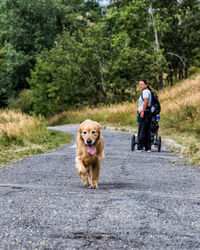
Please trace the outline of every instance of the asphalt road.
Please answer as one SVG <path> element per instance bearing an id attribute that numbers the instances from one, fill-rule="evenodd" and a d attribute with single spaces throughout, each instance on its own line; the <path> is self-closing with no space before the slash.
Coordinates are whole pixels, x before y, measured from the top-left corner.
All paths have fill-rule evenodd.
<path id="1" fill-rule="evenodd" d="M 184 165 L 183 159 L 163 147 L 161 152 L 144 153 L 132 152 L 130 148 L 131 134 L 123 132 L 113 132 L 107 130 L 103 131 L 105 143 L 105 158 L 102 164 L 100 176 L 99 189 L 90 189 L 83 186 L 76 173 L 75 166 L 75 152 L 74 141 L 58 150 L 51 153 L 29 157 L 19 162 L 0 169 L 0 249 L 115 249 L 200 249 L 200 167 L 196 166 Z M 53 128 L 75 134 L 78 128 L 77 126 L 63 126 Z"/>

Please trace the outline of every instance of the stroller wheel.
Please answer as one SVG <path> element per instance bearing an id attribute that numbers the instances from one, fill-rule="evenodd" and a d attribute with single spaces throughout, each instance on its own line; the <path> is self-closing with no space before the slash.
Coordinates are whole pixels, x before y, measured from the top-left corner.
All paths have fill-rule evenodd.
<path id="1" fill-rule="evenodd" d="M 135 135 L 133 135 L 131 141 L 131 150 L 134 151 L 136 142 L 135 141 Z"/>
<path id="2" fill-rule="evenodd" d="M 158 148 L 158 152 L 162 151 L 161 150 L 161 137 L 159 135 L 157 143 Z"/>

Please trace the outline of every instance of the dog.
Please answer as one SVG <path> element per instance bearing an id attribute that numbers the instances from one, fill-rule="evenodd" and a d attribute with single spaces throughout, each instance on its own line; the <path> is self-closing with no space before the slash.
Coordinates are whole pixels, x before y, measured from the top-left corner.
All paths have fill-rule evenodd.
<path id="1" fill-rule="evenodd" d="M 100 171 L 100 167 L 102 160 L 104 157 L 104 143 L 102 133 L 100 128 L 100 124 L 98 122 L 90 120 L 85 120 L 85 121 L 81 123 L 76 137 L 76 149 L 77 151 L 75 161 L 78 174 L 82 180 L 82 181 L 85 186 L 89 186 L 94 189 L 98 187 L 99 177 Z"/>

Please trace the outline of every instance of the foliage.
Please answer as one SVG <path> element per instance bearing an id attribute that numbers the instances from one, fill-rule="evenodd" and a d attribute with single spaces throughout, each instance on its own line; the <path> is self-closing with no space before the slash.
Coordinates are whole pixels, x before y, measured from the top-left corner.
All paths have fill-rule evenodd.
<path id="1" fill-rule="evenodd" d="M 23 88 L 29 88 L 26 79 L 30 74 L 30 70 L 34 67 L 37 55 L 39 55 L 44 48 L 51 49 L 54 45 L 56 35 L 62 31 L 64 27 L 72 33 L 73 31 L 77 29 L 76 24 L 74 21 L 74 16 L 86 15 L 86 11 L 92 20 L 97 20 L 101 14 L 100 9 L 96 2 L 90 1 L 86 3 L 82 0 L 75 0 L 67 1 L 63 0 L 59 1 L 49 0 L 35 0 L 31 1 L 21 0 L 2 0 L 0 3 L 0 13 L 1 25 L 0 29 L 2 44 L 4 48 L 5 58 L 6 63 L 5 74 L 2 75 L 1 82 L 1 91 L 5 92 L 6 97 L 16 96 Z M 90 7 L 91 11 L 87 11 L 87 6 Z"/>
<path id="2" fill-rule="evenodd" d="M 5 85 L 7 84 L 4 83 L 5 72 L 6 66 L 5 56 L 5 52 L 1 45 L 0 48 L 0 107 L 3 106 L 1 107 L 5 106 L 6 100 L 6 87 L 10 87 Z"/>
<path id="3" fill-rule="evenodd" d="M 53 1 L 49 0 L 45 1 L 37 0 L 30 1 L 20 0 L 12 1 L 14 0 L 3 0 L 0 4 L 1 31 L 3 44 L 5 49 L 5 56 L 7 65 L 6 72 L 6 77 L 4 79 L 7 85 L 12 86 L 8 90 L 8 96 L 17 93 L 20 89 L 27 88 L 26 78 L 29 74 L 29 69 L 34 66 L 35 57 L 43 48 L 48 47 L 48 48 L 52 47 L 57 31 L 56 15 L 57 10 L 54 5 Z"/>
<path id="4" fill-rule="evenodd" d="M 5 105 L 12 100 L 16 102 L 23 99 L 20 93 L 23 89 L 31 88 L 33 105 L 23 107 L 22 101 L 19 106 L 25 111 L 48 116 L 64 110 L 89 105 L 95 106 L 101 103 L 109 104 L 130 101 L 137 97 L 136 84 L 142 78 L 146 78 L 152 87 L 158 90 L 183 78 L 187 78 L 189 73 L 195 71 L 199 66 L 200 49 L 199 48 L 200 38 L 199 34 L 200 30 L 200 5 L 199 0 L 184 0 L 180 1 L 176 0 L 157 1 L 155 0 L 115 1 L 103 10 L 96 0 L 85 1 L 81 0 L 35 0 L 31 1 L 21 0 L 2 0 L 0 4 L 1 31 L 0 62 L 0 88 L 1 106 Z"/>
<path id="5" fill-rule="evenodd" d="M 138 13 L 133 18 L 131 13 L 142 9 L 144 17 L 147 11 L 147 6 L 144 6 L 141 1 L 138 1 L 136 6 L 132 7 L 132 5 L 124 6 L 124 9 L 116 9 L 109 11 L 102 22 L 94 23 L 88 23 L 86 19 L 74 20 L 79 29 L 72 34 L 66 30 L 62 35 L 58 37 L 56 42 L 57 46 L 49 51 L 46 51 L 39 57 L 34 71 L 32 71 L 29 83 L 34 92 L 34 111 L 48 116 L 64 110 L 81 105 L 95 105 L 99 103 L 111 103 L 132 100 L 133 96 L 133 87 L 136 88 L 137 81 L 142 77 L 147 77 L 153 80 L 155 72 L 155 67 L 148 65 L 154 65 L 157 54 L 152 55 L 153 50 L 151 41 L 149 41 L 147 32 L 148 22 L 142 24 L 142 15 Z M 143 39 L 137 35 L 138 27 L 143 35 Z M 119 19 L 121 23 L 116 22 Z"/>
<path id="6" fill-rule="evenodd" d="M 97 26 L 91 26 L 91 28 L 86 30 L 74 32 L 72 37 L 68 31 L 64 31 L 62 36 L 59 36 L 56 42 L 57 46 L 49 51 L 44 51 L 37 61 L 35 69 L 31 74 L 31 79 L 28 80 L 34 94 L 34 109 L 36 113 L 41 113 L 48 116 L 60 111 L 82 104 L 95 104 L 105 98 L 105 87 L 102 78 L 103 70 L 103 54 L 102 43 L 104 43 L 101 33 Z M 82 25 L 86 25 L 86 22 L 83 18 Z"/>
<path id="7" fill-rule="evenodd" d="M 17 98 L 10 97 L 8 100 L 8 107 L 12 109 L 19 110 L 28 114 L 30 113 L 31 115 L 31 111 L 33 108 L 33 97 L 32 90 L 28 89 L 23 89 L 19 94 Z"/>

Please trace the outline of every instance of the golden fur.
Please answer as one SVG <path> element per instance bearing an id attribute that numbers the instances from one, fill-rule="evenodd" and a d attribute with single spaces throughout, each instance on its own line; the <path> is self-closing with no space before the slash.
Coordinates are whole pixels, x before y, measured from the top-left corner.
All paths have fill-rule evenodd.
<path id="1" fill-rule="evenodd" d="M 100 167 L 101 162 L 104 156 L 104 143 L 102 133 L 100 129 L 100 124 L 94 121 L 89 120 L 85 120 L 84 122 L 80 124 L 80 127 L 77 134 L 76 141 L 76 146 L 77 152 L 75 162 L 76 160 L 76 167 L 79 175 L 82 180 L 84 185 L 88 185 L 92 188 L 97 188 L 99 179 Z M 92 146 L 89 147 L 92 148 L 91 151 L 88 148 L 88 141 Z"/>

